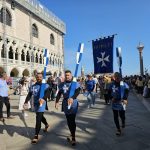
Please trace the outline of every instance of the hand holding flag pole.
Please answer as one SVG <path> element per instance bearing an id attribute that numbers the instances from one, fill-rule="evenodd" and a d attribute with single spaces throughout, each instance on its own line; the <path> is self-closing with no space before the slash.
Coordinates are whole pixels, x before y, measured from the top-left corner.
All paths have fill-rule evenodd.
<path id="1" fill-rule="evenodd" d="M 79 45 L 76 57 L 76 66 L 74 75 L 73 80 L 71 84 L 70 93 L 69 94 L 69 98 L 71 98 L 73 96 L 76 89 L 76 84 L 77 80 L 76 82 L 78 71 L 79 65 L 81 61 L 84 47 L 84 43 L 79 43 Z M 71 107 L 71 103 L 68 102 L 68 109 L 72 108 Z"/>

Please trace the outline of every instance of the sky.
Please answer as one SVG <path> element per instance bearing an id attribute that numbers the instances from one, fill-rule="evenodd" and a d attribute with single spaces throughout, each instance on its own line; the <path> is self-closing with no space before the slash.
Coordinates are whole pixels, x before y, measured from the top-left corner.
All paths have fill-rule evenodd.
<path id="1" fill-rule="evenodd" d="M 114 72 L 119 70 L 116 57 L 116 47 L 120 46 L 122 49 L 122 54 L 123 60 L 122 69 L 123 75 L 139 74 L 140 70 L 139 59 L 139 53 L 137 47 L 140 41 L 144 45 L 143 54 L 144 64 L 144 68 L 148 69 L 149 74 L 150 72 L 150 8 L 150 0 L 38 0 L 58 17 L 65 22 L 66 26 L 66 32 L 64 44 L 65 58 L 65 69 L 70 69 L 73 73 L 75 69 L 76 55 L 77 50 L 79 42 L 83 42 L 85 46 L 84 51 L 83 58 L 80 67 L 83 66 L 86 73 L 93 72 L 94 68 L 92 50 L 92 43 L 88 41 L 94 40 L 97 38 L 108 36 L 113 34 L 117 34 L 114 39 Z M 80 75 L 80 69 L 79 72 Z"/>

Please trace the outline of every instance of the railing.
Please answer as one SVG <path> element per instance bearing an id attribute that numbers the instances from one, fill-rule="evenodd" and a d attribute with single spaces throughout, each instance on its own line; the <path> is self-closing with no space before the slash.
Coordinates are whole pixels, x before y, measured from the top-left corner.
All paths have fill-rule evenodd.
<path id="1" fill-rule="evenodd" d="M 31 63 L 30 62 L 26 62 L 26 65 L 31 65 Z"/>
<path id="2" fill-rule="evenodd" d="M 12 59 L 8 59 L 8 65 L 16 65 L 14 64 L 21 65 L 26 65 L 31 66 L 31 65 L 35 68 L 39 68 L 44 67 L 44 64 L 34 63 L 33 62 L 31 63 L 32 62 L 22 61 Z M 62 68 L 62 65 L 57 66 L 59 65 L 54 65 L 50 64 L 46 67 L 51 68 Z M 7 59 L 5 58 L 1 58 L 1 63 L 2 65 L 7 63 Z"/>
<path id="3" fill-rule="evenodd" d="M 15 60 L 15 64 L 19 64 L 19 60 Z"/>
<path id="4" fill-rule="evenodd" d="M 25 61 L 21 61 L 21 64 L 24 65 L 27 63 Z"/>
<path id="5" fill-rule="evenodd" d="M 13 59 L 8 59 L 8 63 L 14 64 L 12 63 L 14 63 Z"/>
<path id="6" fill-rule="evenodd" d="M 66 27 L 65 23 L 53 14 L 52 12 L 42 5 L 41 5 L 39 1 L 35 0 L 14 0 L 18 3 L 30 11 L 36 15 L 38 15 L 41 19 L 45 21 L 51 25 L 55 28 L 59 30 L 60 31 L 65 34 L 66 32 Z"/>
<path id="7" fill-rule="evenodd" d="M 1 58 L 1 62 L 6 63 L 7 61 L 7 59 L 5 58 Z"/>

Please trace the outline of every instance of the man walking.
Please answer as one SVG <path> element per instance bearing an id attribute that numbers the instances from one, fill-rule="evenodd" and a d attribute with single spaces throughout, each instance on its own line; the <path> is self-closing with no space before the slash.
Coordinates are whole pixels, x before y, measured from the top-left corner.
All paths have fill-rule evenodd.
<path id="1" fill-rule="evenodd" d="M 35 135 L 31 143 L 34 144 L 36 144 L 38 140 L 38 136 L 41 128 L 41 122 L 45 125 L 45 129 L 42 131 L 47 132 L 48 128 L 49 128 L 49 124 L 47 122 L 46 118 L 44 116 L 45 109 L 49 109 L 47 107 L 47 100 L 49 93 L 48 85 L 46 83 L 46 89 L 43 90 L 45 90 L 44 97 L 40 99 L 39 97 L 40 95 L 40 91 L 42 83 L 43 76 L 42 73 L 37 73 L 36 78 L 37 82 L 31 87 L 25 101 L 24 106 L 25 108 L 26 106 L 27 105 L 29 100 L 30 100 L 33 94 L 34 104 L 34 109 L 36 113 L 36 122 L 35 131 Z"/>
<path id="2" fill-rule="evenodd" d="M 6 81 L 7 77 L 7 75 L 4 71 L 2 74 L 2 78 L 0 78 L 0 121 L 4 121 L 3 122 L 5 121 L 3 117 L 3 102 L 5 104 L 7 111 L 7 117 L 8 119 L 11 118 L 10 113 L 10 104 L 8 94 L 8 86 Z"/>
<path id="3" fill-rule="evenodd" d="M 119 116 L 120 116 L 122 124 L 122 128 L 125 128 L 125 106 L 127 103 L 128 94 L 129 88 L 127 84 L 121 80 L 121 76 L 120 73 L 116 72 L 114 74 L 114 80 L 110 86 L 110 89 L 112 101 L 112 108 L 114 117 L 114 121 L 117 129 L 116 135 L 121 135 L 121 130 L 119 120 Z"/>
<path id="4" fill-rule="evenodd" d="M 59 100 L 62 94 L 63 96 L 62 107 L 62 111 L 64 111 L 67 121 L 68 127 L 70 131 L 71 135 L 70 137 L 67 137 L 67 140 L 71 142 L 71 143 L 73 147 L 76 143 L 75 133 L 76 131 L 76 123 L 75 121 L 76 115 L 78 108 L 78 103 L 77 99 L 76 99 L 80 92 L 80 86 L 77 82 L 76 85 L 76 89 L 74 94 L 70 99 L 69 96 L 70 90 L 72 79 L 72 75 L 70 70 L 66 70 L 65 73 L 65 81 L 60 84 L 58 93 L 56 99 L 55 106 L 56 110 L 57 108 L 58 110 Z M 69 109 L 68 110 L 68 105 L 71 105 L 71 108 Z"/>

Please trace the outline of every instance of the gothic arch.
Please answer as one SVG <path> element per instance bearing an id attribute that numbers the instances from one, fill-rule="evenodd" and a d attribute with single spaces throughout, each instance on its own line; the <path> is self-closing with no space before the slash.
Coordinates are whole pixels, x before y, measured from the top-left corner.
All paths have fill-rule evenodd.
<path id="1" fill-rule="evenodd" d="M 30 55 L 28 50 L 26 56 L 26 61 L 29 62 L 30 62 Z"/>
<path id="2" fill-rule="evenodd" d="M 55 39 L 53 34 L 51 32 L 50 37 L 50 44 L 55 45 Z"/>
<path id="3" fill-rule="evenodd" d="M 6 54 L 4 48 L 4 44 L 2 45 L 1 56 L 2 58 L 6 58 Z"/>
<path id="4" fill-rule="evenodd" d="M 23 76 L 29 76 L 29 70 L 27 69 L 25 69 L 22 73 Z"/>
<path id="5" fill-rule="evenodd" d="M 25 61 L 25 53 L 23 49 L 21 52 L 21 61 Z"/>
<path id="6" fill-rule="evenodd" d="M 36 23 L 32 24 L 32 36 L 38 38 L 38 28 L 36 24 L 34 24 Z"/>
<path id="7" fill-rule="evenodd" d="M 19 71 L 15 68 L 13 68 L 10 73 L 10 77 L 18 77 L 19 73 Z"/>
<path id="8" fill-rule="evenodd" d="M 9 59 L 13 59 L 13 51 L 12 46 L 10 46 L 8 56 L 9 54 Z"/>
<path id="9" fill-rule="evenodd" d="M 15 51 L 15 60 L 18 60 L 18 47 Z"/>
<path id="10" fill-rule="evenodd" d="M 4 18 L 3 20 L 4 13 L 6 14 L 6 25 L 11 26 L 12 24 L 12 16 L 9 10 L 8 9 L 8 8 L 5 8 L 4 10 L 4 8 L 1 8 L 0 13 L 0 22 L 3 23 L 4 23 Z M 6 11 L 4 12 L 5 9 L 6 9 Z"/>
<path id="11" fill-rule="evenodd" d="M 39 62 L 38 57 L 38 53 L 36 53 L 35 58 L 35 63 L 38 63 Z"/>
<path id="12" fill-rule="evenodd" d="M 0 67 L 0 77 L 3 71 L 4 73 L 4 68 L 2 67 Z"/>

